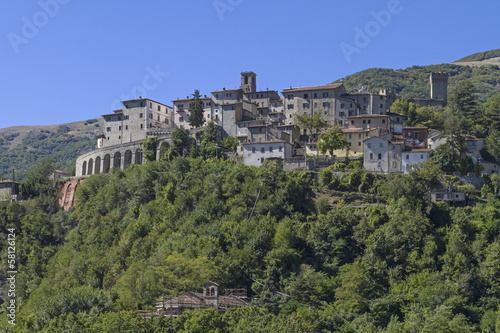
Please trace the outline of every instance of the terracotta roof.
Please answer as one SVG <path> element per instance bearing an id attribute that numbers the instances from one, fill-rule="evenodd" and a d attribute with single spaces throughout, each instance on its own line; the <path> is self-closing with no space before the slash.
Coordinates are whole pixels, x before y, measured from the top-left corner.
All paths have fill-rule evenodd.
<path id="1" fill-rule="evenodd" d="M 343 85 L 342 83 L 337 83 L 335 84 L 330 84 L 318 86 L 312 86 L 296 88 L 283 89 L 282 93 L 286 92 L 301 91 L 320 90 L 335 89 Z"/>
<path id="2" fill-rule="evenodd" d="M 135 101 L 148 101 L 153 102 L 167 107 L 171 107 L 167 105 L 156 101 L 151 99 L 145 98 L 140 98 L 138 99 L 134 99 L 123 101 L 121 102 L 123 103 Z"/>
<path id="3" fill-rule="evenodd" d="M 375 118 L 386 117 L 390 117 L 387 115 L 378 115 L 374 114 L 376 115 L 363 115 L 351 116 L 347 117 L 348 119 L 355 118 Z"/>
<path id="4" fill-rule="evenodd" d="M 5 184 L 13 183 L 20 184 L 19 182 L 11 180 L 0 180 L 0 183 L 7 183 Z"/>
<path id="5" fill-rule="evenodd" d="M 411 130 L 420 129 L 428 129 L 428 127 L 403 127 L 403 130 L 408 129 L 413 129 Z"/>
<path id="6" fill-rule="evenodd" d="M 192 101 L 195 99 L 193 98 L 187 98 L 183 99 L 177 99 L 172 101 L 172 102 L 187 101 Z M 211 100 L 211 98 L 209 97 L 204 97 L 200 98 L 200 100 Z"/>
<path id="7" fill-rule="evenodd" d="M 276 140 L 272 141 L 266 141 L 252 142 L 242 143 L 242 145 L 248 145 L 257 144 L 261 144 L 278 143 L 284 143 L 287 141 L 281 140 Z"/>
<path id="8" fill-rule="evenodd" d="M 346 129 L 342 129 L 342 132 L 346 133 L 361 132 L 368 132 L 369 130 L 370 129 L 356 128 L 348 128 Z"/>
<path id="9" fill-rule="evenodd" d="M 211 93 L 214 93 L 222 92 L 233 91 L 238 91 L 243 89 L 240 88 L 236 88 L 234 89 L 230 89 L 216 90 Z"/>

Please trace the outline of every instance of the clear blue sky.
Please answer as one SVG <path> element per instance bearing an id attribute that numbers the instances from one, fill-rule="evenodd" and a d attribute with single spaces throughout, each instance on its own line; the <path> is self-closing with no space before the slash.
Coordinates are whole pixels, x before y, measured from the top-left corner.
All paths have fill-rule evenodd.
<path id="1" fill-rule="evenodd" d="M 281 90 L 290 87 L 325 84 L 361 70 L 374 67 L 397 68 L 451 62 L 473 53 L 499 48 L 500 2 L 491 0 L 467 1 L 422 0 L 288 1 L 243 0 L 123 1 L 43 0 L 39 1 L 3 1 L 0 5 L 0 32 L 1 68 L 0 93 L 2 98 L 0 128 L 19 125 L 57 124 L 94 118 L 111 111 L 121 99 L 143 96 L 171 105 L 173 99 L 186 97 L 196 89 L 207 95 L 215 89 L 239 87 L 239 72 L 252 71 L 257 72 L 257 85 L 259 89 Z"/>

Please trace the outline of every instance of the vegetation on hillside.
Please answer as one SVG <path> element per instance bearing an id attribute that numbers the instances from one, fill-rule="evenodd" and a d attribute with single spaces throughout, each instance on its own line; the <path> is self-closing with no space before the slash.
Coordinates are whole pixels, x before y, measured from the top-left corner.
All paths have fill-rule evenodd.
<path id="1" fill-rule="evenodd" d="M 448 91 L 453 90 L 461 82 L 468 79 L 476 88 L 478 95 L 478 100 L 482 102 L 496 93 L 500 87 L 500 68 L 494 65 L 488 66 L 475 67 L 447 64 L 439 64 L 441 65 L 419 66 L 415 66 L 404 69 L 392 70 L 394 69 L 373 68 L 361 71 L 334 82 L 343 83 L 348 91 L 355 91 L 361 87 L 370 91 L 377 92 L 382 89 L 386 89 L 393 90 L 399 97 L 417 98 L 430 98 L 430 87 L 429 76 L 431 72 L 447 72 L 450 74 Z"/>
<path id="2" fill-rule="evenodd" d="M 5 235 L 8 228 L 16 228 L 17 259 L 16 298 L 20 306 L 15 332 L 295 332 L 422 332 L 491 332 L 500 327 L 499 242 L 500 220 L 499 179 L 491 179 L 480 194 L 472 188 L 469 199 L 480 200 L 476 206 L 455 208 L 428 201 L 428 190 L 440 183 L 441 171 L 435 162 L 415 166 L 409 175 L 372 175 L 358 165 L 340 178 L 332 168 L 321 170 L 317 182 L 310 172 L 285 172 L 274 161 L 258 168 L 212 159 L 168 155 L 171 160 L 151 161 L 142 166 L 135 165 L 125 170 L 113 169 L 111 173 L 90 176 L 77 190 L 77 207 L 69 212 L 57 210 L 57 196 L 39 175 L 44 173 L 50 161 L 39 167 L 27 181 L 48 190 L 29 194 L 30 199 L 22 203 L 0 203 L 0 231 Z M 251 307 L 233 309 L 222 315 L 212 310 L 190 311 L 177 318 L 138 319 L 136 309 L 152 309 L 159 296 L 175 296 L 187 291 L 200 291 L 203 283 L 210 280 L 226 288 L 247 287 L 254 300 Z M 6 267 L 6 239 L 0 239 L 2 267 Z M 0 316 L 0 330 L 12 332 L 4 312 Z"/>
<path id="3" fill-rule="evenodd" d="M 35 167 L 43 158 L 53 158 L 55 161 L 54 168 L 70 172 L 73 170 L 77 156 L 94 148 L 95 144 L 94 135 L 89 133 L 85 136 L 70 132 L 70 128 L 66 125 L 60 125 L 56 131 L 42 130 L 35 130 L 23 137 L 21 142 L 13 147 L 12 142 L 19 137 L 19 133 L 15 133 L 4 135 L 0 135 L 0 176 L 8 179 L 12 178 L 12 170 L 15 169 L 15 175 L 17 180 L 21 180 L 25 179 L 29 171 Z M 94 127 L 97 120 L 90 120 L 85 123 Z"/>
<path id="4" fill-rule="evenodd" d="M 499 57 L 500 57 L 500 49 L 494 49 L 496 50 L 492 50 L 483 52 L 479 52 L 465 57 L 461 59 L 456 61 L 457 62 L 467 62 L 480 61 L 492 58 Z"/>

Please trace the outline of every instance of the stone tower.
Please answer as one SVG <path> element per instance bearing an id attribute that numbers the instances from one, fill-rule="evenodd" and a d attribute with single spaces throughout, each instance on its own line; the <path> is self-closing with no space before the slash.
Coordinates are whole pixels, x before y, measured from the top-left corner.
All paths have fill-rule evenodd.
<path id="1" fill-rule="evenodd" d="M 446 103 L 447 103 L 447 94 L 448 78 L 449 74 L 444 72 L 434 72 L 430 74 L 431 94 L 431 99 L 435 99 L 442 100 Z"/>
<path id="2" fill-rule="evenodd" d="M 245 93 L 249 93 L 256 92 L 256 74 L 253 72 L 242 72 L 241 75 L 241 88 L 244 92 Z"/>
<path id="3" fill-rule="evenodd" d="M 205 301 L 205 303 L 217 309 L 219 305 L 219 295 L 218 291 L 219 285 L 213 282 L 208 282 L 203 285 L 203 298 Z"/>

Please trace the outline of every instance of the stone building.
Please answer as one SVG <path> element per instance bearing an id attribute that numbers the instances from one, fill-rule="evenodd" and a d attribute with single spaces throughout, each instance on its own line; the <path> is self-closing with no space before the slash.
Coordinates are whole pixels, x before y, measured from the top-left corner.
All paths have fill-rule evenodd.
<path id="1" fill-rule="evenodd" d="M 405 140 L 405 146 L 416 149 L 428 149 L 428 138 L 429 136 L 427 127 L 403 127 L 403 137 Z"/>
<path id="2" fill-rule="evenodd" d="M 386 134 L 391 132 L 391 127 L 390 116 L 386 115 L 360 115 L 358 116 L 348 117 L 348 127 L 353 128 L 372 129 L 377 128 L 381 129 L 380 135 Z"/>
<path id="3" fill-rule="evenodd" d="M 395 100 L 396 98 L 394 94 L 389 92 L 385 89 L 377 93 L 364 92 L 346 93 L 343 97 L 347 99 L 352 100 L 358 105 L 357 115 L 385 115 L 387 111 Z"/>
<path id="4" fill-rule="evenodd" d="M 343 84 L 337 84 L 330 84 L 319 86 L 313 86 L 297 88 L 284 89 L 282 92 L 284 100 L 283 106 L 286 120 L 285 124 L 293 125 L 293 117 L 296 113 L 298 115 L 307 114 L 312 116 L 316 112 L 320 112 L 322 119 L 326 121 L 331 125 L 335 125 L 336 115 L 335 109 L 336 103 L 336 99 L 346 92 Z M 307 130 L 305 128 L 302 134 L 307 134 Z"/>
<path id="5" fill-rule="evenodd" d="M 18 199 L 19 191 L 19 187 L 20 183 L 16 181 L 10 180 L 0 180 L 0 201 L 17 201 Z"/>
<path id="6" fill-rule="evenodd" d="M 190 109 L 190 105 L 195 99 L 188 96 L 186 99 L 177 99 L 173 101 L 173 126 L 178 127 L 182 126 L 186 129 L 190 129 L 194 128 L 189 124 Z M 212 120 L 212 99 L 206 96 L 200 98 L 203 110 L 205 124 Z"/>
<path id="7" fill-rule="evenodd" d="M 104 123 L 104 131 L 101 143 L 103 148 L 106 147 L 128 143 L 145 139 L 148 130 L 154 128 L 161 128 L 168 129 L 172 128 L 171 107 L 161 103 L 148 99 L 139 98 L 134 100 L 122 101 L 122 109 L 116 110 L 112 113 L 103 115 Z"/>

